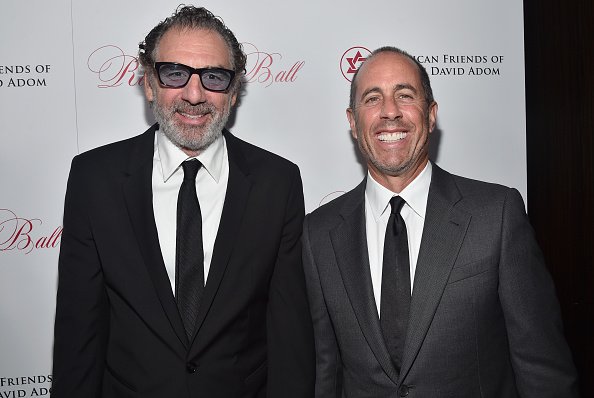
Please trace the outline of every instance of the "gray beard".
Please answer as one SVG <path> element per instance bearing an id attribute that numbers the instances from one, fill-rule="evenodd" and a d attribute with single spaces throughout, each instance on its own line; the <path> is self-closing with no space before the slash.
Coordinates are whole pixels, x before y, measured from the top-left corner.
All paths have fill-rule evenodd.
<path id="1" fill-rule="evenodd" d="M 159 128 L 172 143 L 181 149 L 185 149 L 193 151 L 201 152 L 207 148 L 221 135 L 230 115 L 230 105 L 220 113 L 216 108 L 210 104 L 206 103 L 194 106 L 183 104 L 174 104 L 173 108 L 167 109 L 163 108 L 154 101 L 150 103 L 155 119 L 159 125 Z M 213 117 L 211 123 L 203 127 L 187 126 L 177 126 L 173 120 L 174 114 L 179 110 L 187 109 L 191 109 L 210 113 Z"/>

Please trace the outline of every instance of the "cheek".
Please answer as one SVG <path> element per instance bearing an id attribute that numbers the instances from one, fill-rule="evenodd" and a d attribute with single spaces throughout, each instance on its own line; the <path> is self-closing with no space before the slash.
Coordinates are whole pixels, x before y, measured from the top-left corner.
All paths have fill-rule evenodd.
<path id="1" fill-rule="evenodd" d="M 211 92 L 205 90 L 204 99 L 206 103 L 210 104 L 220 111 L 230 106 L 232 98 L 230 96 L 224 95 L 219 94 Z"/>
<path id="2" fill-rule="evenodd" d="M 412 122 L 419 128 L 425 124 L 426 122 L 426 117 L 422 107 L 418 105 L 416 105 L 406 110 L 406 117 Z"/>
<path id="3" fill-rule="evenodd" d="M 159 90 L 156 94 L 156 99 L 158 104 L 166 107 L 170 106 L 174 103 L 176 96 L 175 90 Z"/>
<path id="4" fill-rule="evenodd" d="M 218 99 L 218 102 L 214 102 L 215 106 L 221 110 L 225 109 L 229 109 L 233 106 L 235 102 L 233 96 L 220 96 L 222 97 Z"/>
<path id="5" fill-rule="evenodd" d="M 356 124 L 361 134 L 366 135 L 370 134 L 373 129 L 374 123 L 375 120 L 379 120 L 373 112 L 361 112 L 356 120 Z"/>

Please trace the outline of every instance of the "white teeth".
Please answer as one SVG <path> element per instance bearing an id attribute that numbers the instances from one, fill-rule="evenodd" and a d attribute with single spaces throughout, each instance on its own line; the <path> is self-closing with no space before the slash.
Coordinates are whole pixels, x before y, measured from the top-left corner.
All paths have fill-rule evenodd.
<path id="1" fill-rule="evenodd" d="M 202 117 L 205 116 L 205 113 L 197 114 L 190 114 L 183 112 L 179 112 L 181 115 L 187 118 L 193 119 L 197 119 Z"/>
<path id="2" fill-rule="evenodd" d="M 380 141 L 389 142 L 393 142 L 401 140 L 405 138 L 407 134 L 406 132 L 397 132 L 393 133 L 383 133 L 377 136 Z"/>

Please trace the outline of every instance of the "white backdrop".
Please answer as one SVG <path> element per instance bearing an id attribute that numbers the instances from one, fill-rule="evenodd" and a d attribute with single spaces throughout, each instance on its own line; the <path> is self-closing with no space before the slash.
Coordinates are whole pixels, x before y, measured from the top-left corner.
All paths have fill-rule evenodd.
<path id="1" fill-rule="evenodd" d="M 355 186 L 365 174 L 356 154 L 345 115 L 351 72 L 370 51 L 384 45 L 396 45 L 418 57 L 428 70 L 439 106 L 437 131 L 433 135 L 432 158 L 450 172 L 516 187 L 526 197 L 526 177 L 522 0 L 452 0 L 421 0 L 414 2 L 379 0 L 328 2 L 308 0 L 293 4 L 276 1 L 204 1 L 199 3 L 222 17 L 248 52 L 248 84 L 230 128 L 235 135 L 277 153 L 297 163 L 302 171 L 307 211 Z M 52 333 L 63 200 L 70 161 L 77 153 L 143 132 L 153 121 L 142 94 L 136 60 L 137 45 L 151 28 L 175 9 L 179 1 L 145 0 L 86 2 L 70 0 L 7 0 L 0 7 L 4 17 L 0 29 L 0 327 L 0 397 L 47 396 L 51 377 Z"/>

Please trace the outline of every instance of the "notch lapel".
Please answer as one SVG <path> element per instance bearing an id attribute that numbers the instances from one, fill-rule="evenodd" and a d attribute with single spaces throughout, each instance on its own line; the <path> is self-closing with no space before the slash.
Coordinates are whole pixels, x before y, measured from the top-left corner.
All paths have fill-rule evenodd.
<path id="1" fill-rule="evenodd" d="M 455 204 L 461 200 L 461 196 L 450 174 L 442 170 L 434 164 L 431 184 L 428 199 L 426 217 L 416 269 L 412 294 L 408 332 L 406 340 L 401 373 L 401 380 L 409 370 L 423 342 L 443 293 L 451 271 L 458 254 L 472 216 L 455 208 Z"/>
<path id="2" fill-rule="evenodd" d="M 368 256 L 365 220 L 365 179 L 352 193 L 353 199 L 346 203 L 341 214 L 345 220 L 334 229 L 329 232 L 340 272 L 351 305 L 354 311 L 361 329 L 372 351 L 386 374 L 396 383 L 397 379 L 397 373 L 392 363 L 381 332 L 379 317 L 375 303 Z"/>
<path id="3" fill-rule="evenodd" d="M 123 184 L 123 191 L 130 220 L 145 264 L 162 307 L 169 321 L 170 326 L 162 324 L 161 319 L 154 311 L 144 311 L 142 315 L 154 321 L 153 325 L 160 326 L 162 335 L 166 335 L 171 326 L 179 340 L 184 346 L 188 344 L 182 321 L 177 308 L 161 253 L 154 216 L 152 198 L 152 157 L 154 150 L 154 134 L 156 130 L 156 124 L 140 137 L 140 141 L 131 152 L 127 176 Z"/>

